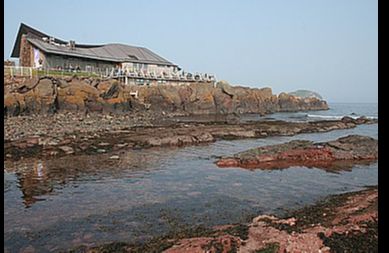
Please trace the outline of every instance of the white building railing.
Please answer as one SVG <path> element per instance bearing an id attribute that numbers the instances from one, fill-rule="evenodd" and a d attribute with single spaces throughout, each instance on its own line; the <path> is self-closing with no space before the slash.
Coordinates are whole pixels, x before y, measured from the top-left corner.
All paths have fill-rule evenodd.
<path id="1" fill-rule="evenodd" d="M 195 81 L 204 82 L 216 82 L 216 76 L 211 74 L 205 73 L 191 73 L 182 71 L 178 72 L 170 73 L 163 73 L 150 72 L 141 70 L 137 71 L 125 71 L 121 69 L 116 68 L 98 69 L 97 68 L 92 71 L 84 71 L 68 70 L 60 69 L 62 70 L 50 69 L 39 69 L 30 67 L 14 66 L 4 66 L 4 76 L 19 77 L 24 77 L 43 76 L 54 75 L 63 77 L 65 76 L 69 76 L 73 74 L 78 74 L 84 76 L 97 76 L 103 78 L 113 78 L 123 80 L 127 84 L 129 80 L 143 80 L 150 81 L 175 82 L 197 82 Z"/>
<path id="2" fill-rule="evenodd" d="M 32 78 L 33 74 L 33 68 L 31 67 L 12 66 L 11 66 L 4 66 L 4 76 L 19 77 L 28 77 Z"/>
<path id="3" fill-rule="evenodd" d="M 195 81 L 204 82 L 216 82 L 216 78 L 215 75 L 206 73 L 191 73 L 182 71 L 178 72 L 170 73 L 161 73 L 159 74 L 155 72 L 151 72 L 142 70 L 136 71 L 126 71 L 122 69 L 113 69 L 108 76 L 110 78 L 117 78 L 128 79 L 126 78 L 133 79 L 151 80 L 166 81 L 173 81 L 178 82 L 182 81 L 187 82 L 197 82 Z"/>

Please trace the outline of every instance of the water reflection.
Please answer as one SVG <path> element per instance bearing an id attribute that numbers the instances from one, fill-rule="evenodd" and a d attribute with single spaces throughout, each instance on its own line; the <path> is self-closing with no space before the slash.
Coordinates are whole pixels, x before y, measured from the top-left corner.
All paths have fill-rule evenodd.
<path id="1" fill-rule="evenodd" d="M 238 168 L 222 169 L 215 165 L 215 156 L 225 156 L 260 146 L 277 144 L 296 139 L 306 139 L 314 141 L 323 141 L 332 140 L 351 133 L 359 134 L 376 135 L 378 127 L 370 125 L 357 128 L 318 134 L 307 134 L 290 137 L 277 137 L 229 141 L 220 141 L 209 145 L 178 148 L 151 149 L 90 156 L 72 156 L 49 160 L 27 160 L 16 162 L 6 162 L 5 167 L 4 249 L 13 252 L 19 252 L 31 246 L 38 252 L 56 252 L 76 247 L 83 244 L 94 245 L 116 241 L 139 241 L 183 227 L 201 225 L 208 226 L 242 222 L 248 217 L 262 213 L 281 213 L 315 201 L 327 195 L 359 189 L 363 186 L 377 184 L 377 164 L 353 166 L 352 170 L 341 171 L 337 174 L 324 172 L 323 170 L 298 167 L 282 170 L 246 170 Z"/>
<path id="2" fill-rule="evenodd" d="M 32 162 L 32 170 L 28 165 L 21 167 L 24 168 L 16 173 L 18 180 L 18 185 L 21 190 L 23 194 L 23 202 L 27 208 L 29 207 L 37 201 L 45 199 L 39 199 L 38 196 L 47 194 L 53 191 L 53 187 L 50 180 L 48 180 L 47 173 L 47 167 L 45 162 L 40 160 Z"/>
<path id="3" fill-rule="evenodd" d="M 264 162 L 260 164 L 240 164 L 239 167 L 244 169 L 253 170 L 281 170 L 288 169 L 292 167 L 305 167 L 310 169 L 314 168 L 323 170 L 329 173 L 338 173 L 342 171 L 352 171 L 353 167 L 359 165 L 363 165 L 367 166 L 376 163 L 376 160 L 354 160 L 348 161 L 350 160 L 328 161 L 284 161 L 280 161 L 272 162 L 267 162 L 269 163 Z M 220 168 L 227 168 L 221 165 Z"/>
<path id="4" fill-rule="evenodd" d="M 45 196 L 56 193 L 55 191 L 70 183 L 77 181 L 96 181 L 109 178 L 117 178 L 122 175 L 124 170 L 126 171 L 126 177 L 140 178 L 139 172 L 143 174 L 155 168 L 154 164 L 156 159 L 140 152 L 121 152 L 119 155 L 107 154 L 95 156 L 71 156 L 48 160 L 36 160 L 32 159 L 16 162 L 6 162 L 4 171 L 16 173 L 18 186 L 22 193 L 23 202 L 26 208 L 30 207 L 38 201 L 45 200 Z M 129 170 L 132 173 L 128 174 Z"/>

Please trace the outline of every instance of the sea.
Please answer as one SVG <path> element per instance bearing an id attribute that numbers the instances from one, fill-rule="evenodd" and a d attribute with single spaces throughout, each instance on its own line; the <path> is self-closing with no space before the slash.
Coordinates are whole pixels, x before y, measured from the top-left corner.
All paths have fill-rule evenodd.
<path id="1" fill-rule="evenodd" d="M 219 168 L 214 164 L 218 157 L 230 155 L 255 147 L 286 142 L 297 139 L 317 141 L 326 141 L 353 134 L 365 135 L 378 139 L 378 124 L 356 126 L 352 129 L 337 130 L 325 133 L 313 133 L 290 136 L 277 136 L 260 139 L 224 140 L 210 144 L 180 148 L 155 148 L 143 150 L 128 150 L 120 153 L 118 162 L 108 158 L 113 154 L 89 155 L 66 157 L 53 160 L 33 159 L 4 163 L 4 252 L 63 252 L 83 245 L 91 247 L 112 242 L 138 243 L 179 230 L 249 222 L 253 217 L 263 214 L 283 215 L 288 212 L 316 202 L 330 195 L 360 190 L 368 186 L 378 185 L 378 162 L 367 165 L 358 165 L 339 171 L 328 171 L 316 168 L 295 167 L 279 170 L 269 170 L 233 168 Z M 252 114 L 243 116 L 242 120 L 271 120 L 304 121 L 339 119 L 344 116 L 378 118 L 378 104 L 369 104 L 329 103 L 330 110 L 286 113 L 279 113 L 263 116 Z"/>

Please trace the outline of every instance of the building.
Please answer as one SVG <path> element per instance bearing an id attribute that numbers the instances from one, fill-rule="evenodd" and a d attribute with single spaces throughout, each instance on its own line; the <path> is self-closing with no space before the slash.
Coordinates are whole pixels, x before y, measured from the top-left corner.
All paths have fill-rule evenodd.
<path id="1" fill-rule="evenodd" d="M 45 69 L 73 70 L 96 72 L 108 71 L 112 69 L 120 69 L 132 72 L 140 72 L 155 73 L 158 75 L 170 75 L 180 70 L 177 65 L 167 60 L 146 48 L 120 44 L 89 45 L 79 44 L 74 41 L 65 41 L 51 36 L 37 30 L 22 23 L 20 26 L 11 56 L 12 57 L 19 57 L 19 65 L 21 66 Z"/>
<path id="2" fill-rule="evenodd" d="M 15 66 L 15 62 L 10 60 L 4 60 L 4 66 L 12 66 L 10 67 Z"/>

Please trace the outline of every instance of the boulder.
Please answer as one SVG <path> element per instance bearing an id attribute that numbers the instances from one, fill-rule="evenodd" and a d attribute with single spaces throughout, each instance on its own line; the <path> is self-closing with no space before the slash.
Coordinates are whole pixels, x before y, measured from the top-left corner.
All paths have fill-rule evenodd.
<path id="1" fill-rule="evenodd" d="M 64 110 L 72 110 L 85 111 L 92 108 L 92 111 L 97 110 L 102 107 L 97 105 L 103 103 L 103 99 L 99 96 L 100 94 L 98 90 L 84 82 L 80 81 L 76 79 L 72 79 L 72 80 L 67 87 L 59 90 L 58 93 L 58 105 L 59 109 Z"/>
<path id="2" fill-rule="evenodd" d="M 44 77 L 37 80 L 32 79 L 20 85 L 15 89 L 6 88 L 4 97 L 5 101 L 4 108 L 6 115 L 16 115 L 32 113 L 51 113 L 63 110 L 71 110 L 84 112 L 91 111 L 121 113 L 133 110 L 149 110 L 160 113 L 177 112 L 187 114 L 207 115 L 212 114 L 231 114 L 256 113 L 263 114 L 281 111 L 316 110 L 328 109 L 326 102 L 313 97 L 302 98 L 283 93 L 275 96 L 270 88 L 251 88 L 240 86 L 231 86 L 227 81 L 220 81 L 215 85 L 208 83 L 193 83 L 182 85 L 165 84 L 146 86 L 125 85 L 115 80 L 104 80 L 88 78 L 69 77 L 64 79 L 57 79 L 50 77 Z M 134 91 L 137 95 L 133 96 Z"/>

